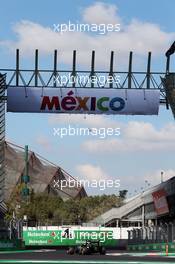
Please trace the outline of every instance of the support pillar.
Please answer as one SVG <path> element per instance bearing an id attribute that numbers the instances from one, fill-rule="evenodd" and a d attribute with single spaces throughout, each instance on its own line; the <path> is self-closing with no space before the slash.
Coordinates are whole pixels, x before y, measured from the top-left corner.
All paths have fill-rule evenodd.
<path id="1" fill-rule="evenodd" d="M 0 201 L 1 203 L 4 199 L 5 178 L 5 99 L 6 81 L 6 75 L 4 74 L 5 75 L 0 74 Z"/>

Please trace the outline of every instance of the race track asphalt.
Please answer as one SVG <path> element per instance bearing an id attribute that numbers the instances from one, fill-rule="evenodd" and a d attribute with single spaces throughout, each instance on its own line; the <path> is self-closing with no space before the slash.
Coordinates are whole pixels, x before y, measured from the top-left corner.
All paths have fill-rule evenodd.
<path id="1" fill-rule="evenodd" d="M 98 254 L 85 256 L 77 255 L 67 255 L 65 250 L 28 250 L 30 251 L 0 252 L 0 264 L 3 263 L 70 263 L 68 264 L 75 263 L 73 264 L 80 263 L 86 264 L 101 263 L 122 263 L 143 264 L 149 262 L 149 264 L 154 263 L 175 263 L 175 255 L 165 256 L 165 254 L 157 253 L 136 253 L 116 251 L 108 251 L 106 255 L 100 255 Z"/>

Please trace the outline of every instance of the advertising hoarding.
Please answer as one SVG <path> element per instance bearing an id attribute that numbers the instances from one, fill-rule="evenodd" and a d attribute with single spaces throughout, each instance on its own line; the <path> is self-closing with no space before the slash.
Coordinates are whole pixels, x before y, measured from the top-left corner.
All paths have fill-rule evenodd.
<path id="1" fill-rule="evenodd" d="M 89 114 L 106 114 L 141 115 L 157 115 L 159 108 L 159 90 L 147 89 L 127 89 L 93 88 L 55 88 L 31 87 L 9 86 L 7 89 L 7 111 L 10 112 L 47 113 L 56 113 Z"/>
<path id="2" fill-rule="evenodd" d="M 169 211 L 167 200 L 166 197 L 166 193 L 164 189 L 162 189 L 152 193 L 154 204 L 157 215 L 162 215 L 170 212 Z"/>

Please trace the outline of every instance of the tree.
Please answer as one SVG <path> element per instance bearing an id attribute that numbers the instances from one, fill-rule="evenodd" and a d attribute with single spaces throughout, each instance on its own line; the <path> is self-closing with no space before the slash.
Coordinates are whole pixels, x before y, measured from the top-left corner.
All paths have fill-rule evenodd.
<path id="1" fill-rule="evenodd" d="M 119 196 L 121 199 L 125 199 L 127 194 L 128 190 L 120 190 L 119 192 Z"/>
<path id="2" fill-rule="evenodd" d="M 59 224 L 63 223 L 68 224 L 77 224 L 90 221 L 91 220 L 114 207 L 119 207 L 122 203 L 121 197 L 117 196 L 113 194 L 113 195 L 92 196 L 74 199 L 69 199 L 64 201 L 59 197 L 46 193 L 36 193 L 32 192 L 31 198 L 28 203 L 22 200 L 20 204 L 20 208 L 18 211 L 16 216 L 21 219 L 26 214 L 29 220 L 36 221 L 44 224 L 52 224 L 52 222 Z M 7 218 L 10 219 L 14 210 L 15 206 L 12 207 L 12 204 L 16 205 L 14 199 L 13 202 L 9 201 L 9 205 L 8 209 Z M 119 194 L 123 197 L 128 191 L 124 190 L 126 192 Z"/>

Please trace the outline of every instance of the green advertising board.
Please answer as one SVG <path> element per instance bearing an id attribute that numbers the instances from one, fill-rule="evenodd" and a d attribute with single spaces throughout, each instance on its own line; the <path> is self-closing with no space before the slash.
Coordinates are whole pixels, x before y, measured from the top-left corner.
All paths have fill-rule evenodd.
<path id="1" fill-rule="evenodd" d="M 87 240 L 100 240 L 100 241 L 104 246 L 108 246 L 111 247 L 116 246 L 117 242 L 117 240 L 113 238 L 113 231 L 109 230 L 108 231 L 92 230 L 69 230 L 69 233 L 65 233 L 65 231 L 61 230 L 31 230 L 26 230 L 24 231 L 23 232 L 23 239 L 25 246 L 73 246 L 78 245 L 83 243 Z"/>
<path id="2" fill-rule="evenodd" d="M 168 245 L 168 252 L 175 252 L 175 243 L 153 243 L 149 244 L 143 244 L 139 245 L 141 244 L 133 245 L 128 245 L 128 250 L 133 251 L 158 251 L 163 252 L 161 251 L 165 252 L 166 250 L 166 245 Z"/>

